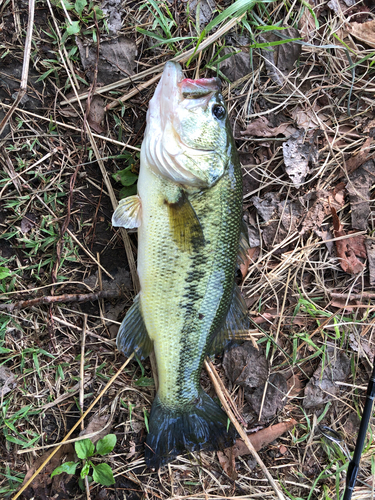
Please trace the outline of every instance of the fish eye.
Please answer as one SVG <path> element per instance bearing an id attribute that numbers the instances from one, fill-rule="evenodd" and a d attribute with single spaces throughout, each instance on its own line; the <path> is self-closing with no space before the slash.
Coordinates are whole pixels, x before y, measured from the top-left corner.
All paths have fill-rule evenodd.
<path id="1" fill-rule="evenodd" d="M 214 107 L 213 105 L 212 111 L 213 115 L 218 119 L 221 120 L 225 117 L 226 113 L 224 106 L 220 105 L 215 105 Z"/>

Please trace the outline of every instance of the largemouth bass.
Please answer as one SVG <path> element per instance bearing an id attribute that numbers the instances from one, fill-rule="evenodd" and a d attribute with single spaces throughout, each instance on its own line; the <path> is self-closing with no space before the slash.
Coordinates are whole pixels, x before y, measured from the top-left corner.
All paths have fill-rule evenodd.
<path id="1" fill-rule="evenodd" d="M 138 195 L 122 199 L 112 218 L 113 225 L 128 228 L 138 227 L 138 268 L 141 290 L 120 326 L 116 345 L 126 356 L 135 351 L 140 358 L 146 358 L 154 347 L 157 361 L 159 388 L 151 409 L 145 453 L 146 465 L 157 468 L 184 452 L 205 449 L 213 450 L 225 448 L 233 443 L 234 433 L 224 412 L 202 389 L 199 382 L 204 357 L 223 350 L 234 338 L 237 331 L 248 329 L 247 309 L 234 280 L 240 247 L 242 211 L 242 179 L 238 157 L 218 79 L 185 80 L 180 65 L 168 62 L 148 108 L 145 136 L 141 150 L 141 164 L 138 185 Z"/>

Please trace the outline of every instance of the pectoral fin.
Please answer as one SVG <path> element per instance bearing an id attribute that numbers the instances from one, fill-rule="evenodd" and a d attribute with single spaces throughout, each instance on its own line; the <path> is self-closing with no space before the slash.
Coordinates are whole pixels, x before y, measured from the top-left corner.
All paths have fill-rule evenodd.
<path id="1" fill-rule="evenodd" d="M 207 353 L 210 355 L 220 353 L 232 343 L 243 340 L 243 334 L 249 330 L 249 322 L 247 306 L 243 298 L 240 290 L 238 286 L 234 285 L 231 304 L 224 323 L 221 329 L 215 334 L 210 343 Z"/>
<path id="2" fill-rule="evenodd" d="M 164 201 L 168 208 L 170 226 L 173 238 L 180 250 L 191 252 L 192 250 L 204 245 L 204 237 L 202 228 L 198 218 L 185 192 L 181 190 L 176 202 Z"/>
<path id="3" fill-rule="evenodd" d="M 129 229 L 136 228 L 140 226 L 141 222 L 141 200 L 138 195 L 134 195 L 125 198 L 121 200 L 112 217 L 112 225 L 116 227 L 123 227 Z"/>
<path id="4" fill-rule="evenodd" d="M 134 303 L 128 311 L 124 319 L 121 324 L 118 332 L 116 341 L 118 349 L 126 356 L 130 356 L 134 351 L 139 358 L 143 359 L 150 355 L 153 348 L 153 343 L 148 334 L 146 326 L 143 319 L 140 305 L 139 294 L 134 298 Z"/>

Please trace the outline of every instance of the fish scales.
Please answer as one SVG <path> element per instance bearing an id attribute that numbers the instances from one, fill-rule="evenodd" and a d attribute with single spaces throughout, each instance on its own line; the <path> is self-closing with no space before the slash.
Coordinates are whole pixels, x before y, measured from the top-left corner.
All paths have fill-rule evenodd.
<path id="1" fill-rule="evenodd" d="M 146 357 L 154 346 L 158 370 L 159 388 L 152 407 L 146 444 L 146 463 L 153 467 L 159 467 L 185 451 L 222 448 L 233 443 L 234 429 L 227 429 L 227 417 L 201 388 L 199 382 L 204 357 L 224 348 L 235 336 L 236 330 L 248 327 L 246 309 L 234 282 L 239 247 L 242 213 L 242 178 L 238 158 L 225 109 L 216 79 L 184 80 L 179 65 L 168 63 L 160 83 L 150 104 L 144 141 L 142 145 L 138 193 L 132 200 L 122 200 L 113 217 L 113 224 L 128 227 L 138 227 L 138 268 L 141 290 L 119 329 L 117 341 L 119 349 L 128 354 L 135 350 L 139 356 Z"/>
<path id="2" fill-rule="evenodd" d="M 157 361 L 160 388 L 159 395 L 165 404 L 172 405 L 188 403 L 198 395 L 199 379 L 207 341 L 220 325 L 228 309 L 232 292 L 238 247 L 241 210 L 242 181 L 234 168 L 232 174 L 224 177 L 204 196 L 196 195 L 189 198 L 201 224 L 205 240 L 204 249 L 183 254 L 169 235 L 168 212 L 162 196 L 163 190 L 155 183 L 154 189 L 159 192 L 159 196 L 148 196 L 147 208 L 142 205 L 146 221 L 150 212 L 150 218 L 139 232 L 139 246 L 144 248 L 145 257 L 140 274 L 142 286 L 141 302 L 142 310 L 147 312 L 145 319 L 147 330 L 154 344 Z M 150 182 L 141 176 L 139 189 L 142 196 L 142 184 Z M 153 249 L 157 249 L 156 256 Z"/>

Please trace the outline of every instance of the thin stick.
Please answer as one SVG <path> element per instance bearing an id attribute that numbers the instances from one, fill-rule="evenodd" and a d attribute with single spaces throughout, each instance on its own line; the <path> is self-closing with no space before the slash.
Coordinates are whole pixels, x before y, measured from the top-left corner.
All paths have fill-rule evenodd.
<path id="1" fill-rule="evenodd" d="M 20 89 L 15 100 L 11 106 L 3 119 L 0 124 L 0 135 L 1 135 L 7 123 L 11 117 L 18 105 L 18 104 L 26 93 L 27 88 L 27 84 L 29 69 L 30 56 L 32 40 L 32 37 L 34 22 L 35 0 L 29 0 L 29 4 L 28 23 L 26 36 L 25 43 L 25 48 L 24 53 L 22 74 L 21 78 Z"/>
<path id="2" fill-rule="evenodd" d="M 359 294 L 351 293 L 347 294 L 343 293 L 330 292 L 330 296 L 333 298 L 344 299 L 354 300 L 369 299 L 375 299 L 375 293 L 367 292 L 357 293 Z"/>
<path id="3" fill-rule="evenodd" d="M 67 434 L 58 447 L 55 448 L 42 464 L 35 472 L 32 476 L 25 484 L 16 494 L 11 500 L 16 500 L 26 489 L 38 475 L 46 465 L 52 458 L 57 452 L 60 448 L 67 440 L 101 398 L 106 392 L 115 380 L 121 373 L 134 356 L 132 353 L 127 360 L 123 364 L 117 372 L 113 376 L 106 385 L 100 393 L 95 399 L 86 411 Z"/>
<path id="4" fill-rule="evenodd" d="M 107 111 L 116 107 L 133 97 L 142 90 L 143 90 L 151 85 L 160 79 L 162 73 L 157 74 L 157 75 L 146 82 L 140 85 L 139 85 L 126 94 L 109 104 L 105 107 L 106 111 Z"/>
<path id="5" fill-rule="evenodd" d="M 82 337 L 81 348 L 80 371 L 80 385 L 79 400 L 81 415 L 81 417 L 83 413 L 84 401 L 84 372 L 85 350 L 86 333 L 87 327 L 87 314 L 84 314 L 83 320 Z M 84 431 L 84 420 L 82 420 L 81 425 L 81 430 Z"/>
<path id="6" fill-rule="evenodd" d="M 267 468 L 259 456 L 251 442 L 248 437 L 246 433 L 236 419 L 229 406 L 221 390 L 220 385 L 218 381 L 218 376 L 216 372 L 215 368 L 210 360 L 206 359 L 204 363 L 209 376 L 215 388 L 217 394 L 229 418 L 233 424 L 248 448 L 260 467 L 280 500 L 285 500 L 284 496 L 280 490 L 277 484 L 269 472 Z"/>
<path id="7" fill-rule="evenodd" d="M 102 300 L 100 299 L 117 298 L 124 294 L 119 290 L 108 290 L 106 291 L 101 291 L 96 293 L 80 294 L 66 294 L 54 296 L 46 296 L 34 298 L 35 299 L 25 300 L 8 304 L 0 304 L 0 311 L 5 310 L 9 312 L 16 310 L 23 309 L 44 304 L 67 302 L 84 302 Z"/>

